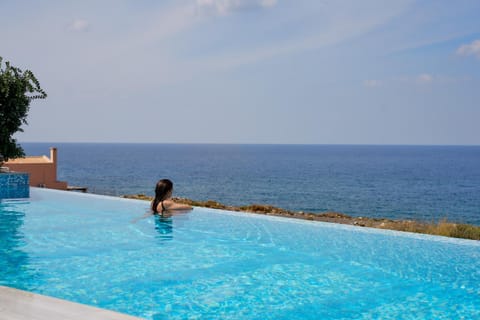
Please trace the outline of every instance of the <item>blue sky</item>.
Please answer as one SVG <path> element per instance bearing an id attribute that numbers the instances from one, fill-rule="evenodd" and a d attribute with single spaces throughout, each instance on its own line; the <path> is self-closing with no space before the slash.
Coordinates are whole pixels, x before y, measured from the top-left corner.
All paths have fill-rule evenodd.
<path id="1" fill-rule="evenodd" d="M 377 144 L 480 144 L 480 1 L 347 0 L 341 1 L 266 0 L 86 1 L 4 1 L 0 1 L 0 55 L 14 65 L 34 72 L 49 95 L 46 100 L 32 103 L 25 132 L 17 134 L 19 141 L 73 142 L 254 143 Z"/>

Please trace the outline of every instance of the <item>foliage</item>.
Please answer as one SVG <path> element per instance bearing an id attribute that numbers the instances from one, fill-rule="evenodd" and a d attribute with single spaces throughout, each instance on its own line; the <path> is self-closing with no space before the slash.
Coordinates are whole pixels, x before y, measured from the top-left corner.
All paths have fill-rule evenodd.
<path id="1" fill-rule="evenodd" d="M 7 160 L 10 158 L 16 158 L 24 156 L 24 152 L 22 148 L 12 136 L 17 132 L 23 132 L 22 124 L 27 124 L 26 119 L 31 101 L 37 99 L 43 99 L 48 96 L 41 88 L 39 82 L 30 70 L 23 71 L 16 67 L 11 66 L 9 62 L 2 63 L 3 59 L 0 56 L 0 154 Z"/>

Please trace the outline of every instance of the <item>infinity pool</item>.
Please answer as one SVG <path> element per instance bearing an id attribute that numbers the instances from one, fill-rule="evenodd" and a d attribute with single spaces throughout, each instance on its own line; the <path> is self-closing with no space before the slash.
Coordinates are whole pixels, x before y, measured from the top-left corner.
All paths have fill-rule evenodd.
<path id="1" fill-rule="evenodd" d="M 189 213 L 166 218 L 142 217 L 148 210 L 148 202 L 32 188 L 30 200 L 0 201 L 0 284 L 151 319 L 469 319 L 480 319 L 480 242 L 379 230 L 198 208 Z"/>

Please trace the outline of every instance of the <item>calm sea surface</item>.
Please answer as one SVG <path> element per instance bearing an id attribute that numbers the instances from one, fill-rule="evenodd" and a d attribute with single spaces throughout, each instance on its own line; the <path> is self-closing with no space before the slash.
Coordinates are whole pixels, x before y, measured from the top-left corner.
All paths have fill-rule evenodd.
<path id="1" fill-rule="evenodd" d="M 175 195 L 198 200 L 214 200 L 231 205 L 242 205 L 254 203 L 270 204 L 288 209 L 311 212 L 336 211 L 356 216 L 383 217 L 399 219 L 412 218 L 430 221 L 445 218 L 456 221 L 480 225 L 480 146 L 360 146 L 338 145 L 220 145 L 198 144 L 105 144 L 21 143 L 28 155 L 48 155 L 50 146 L 57 146 L 59 154 L 58 180 L 68 181 L 69 185 L 85 186 L 93 193 L 112 195 L 135 194 L 141 193 L 151 195 L 156 181 L 163 177 L 173 179 L 175 186 Z"/>

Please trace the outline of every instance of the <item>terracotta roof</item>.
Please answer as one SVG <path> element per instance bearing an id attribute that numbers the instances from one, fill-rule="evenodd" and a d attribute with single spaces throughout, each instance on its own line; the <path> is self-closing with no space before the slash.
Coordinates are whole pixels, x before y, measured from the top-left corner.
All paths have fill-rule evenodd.
<path id="1" fill-rule="evenodd" d="M 24 163 L 26 164 L 47 163 L 51 163 L 51 160 L 46 156 L 31 156 L 23 158 L 12 159 L 6 162 L 5 164 L 20 164 Z"/>

